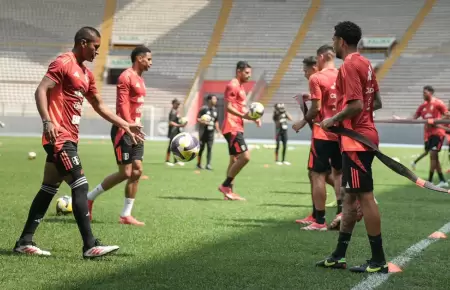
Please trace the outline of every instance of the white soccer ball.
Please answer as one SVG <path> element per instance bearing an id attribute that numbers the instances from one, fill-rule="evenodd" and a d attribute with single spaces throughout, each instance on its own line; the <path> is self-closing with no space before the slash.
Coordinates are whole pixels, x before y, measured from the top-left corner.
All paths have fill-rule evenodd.
<path id="1" fill-rule="evenodd" d="M 212 118 L 211 117 L 211 116 L 207 114 L 203 114 L 205 115 L 202 115 L 200 119 L 204 122 L 210 122 Z"/>
<path id="2" fill-rule="evenodd" d="M 200 145 L 198 139 L 186 132 L 184 132 L 175 136 L 172 140 L 170 146 L 171 150 L 174 155 L 175 159 L 179 161 L 186 162 L 193 160 L 197 156 L 200 149 Z"/>
<path id="3" fill-rule="evenodd" d="M 66 195 L 57 199 L 56 206 L 56 211 L 57 215 L 64 215 L 72 213 L 72 199 L 71 197 Z"/>
<path id="4" fill-rule="evenodd" d="M 262 117 L 264 113 L 264 107 L 261 103 L 257 102 L 253 102 L 250 106 L 249 111 L 249 116 L 253 119 L 258 119 Z"/>
<path id="5" fill-rule="evenodd" d="M 35 159 L 36 157 L 36 153 L 34 152 L 28 152 L 28 159 L 31 160 Z"/>
<path id="6" fill-rule="evenodd" d="M 188 122 L 187 118 L 183 117 L 179 119 L 179 123 L 182 125 L 184 125 Z"/>

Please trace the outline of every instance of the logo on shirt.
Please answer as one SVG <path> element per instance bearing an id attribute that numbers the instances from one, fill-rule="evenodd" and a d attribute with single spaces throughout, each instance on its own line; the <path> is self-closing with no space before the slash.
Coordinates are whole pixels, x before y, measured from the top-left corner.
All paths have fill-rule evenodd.
<path id="1" fill-rule="evenodd" d="M 140 84 L 138 83 L 136 83 L 135 87 L 138 88 L 140 88 Z"/>
<path id="2" fill-rule="evenodd" d="M 137 102 L 139 103 L 143 103 L 144 101 L 144 96 L 141 96 L 137 98 Z"/>
<path id="3" fill-rule="evenodd" d="M 81 111 L 82 109 L 82 104 L 80 102 L 76 102 L 73 104 L 73 108 L 76 110 Z"/>
<path id="4" fill-rule="evenodd" d="M 431 118 L 434 116 L 432 114 L 428 113 L 424 115 L 424 118 Z"/>
<path id="5" fill-rule="evenodd" d="M 72 75 L 78 78 L 80 78 L 80 75 L 78 71 L 77 71 Z"/>

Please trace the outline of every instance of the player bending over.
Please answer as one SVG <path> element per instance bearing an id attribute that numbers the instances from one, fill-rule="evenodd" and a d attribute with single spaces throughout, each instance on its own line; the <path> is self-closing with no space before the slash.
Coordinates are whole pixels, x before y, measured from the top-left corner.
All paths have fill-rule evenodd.
<path id="1" fill-rule="evenodd" d="M 297 132 L 303 128 L 308 122 L 313 123 L 311 148 L 309 157 L 308 168 L 311 174 L 312 194 L 316 214 L 315 219 L 312 223 L 301 229 L 323 231 L 327 230 L 325 219 L 326 185 L 326 178 L 331 172 L 338 206 L 337 215 L 341 215 L 341 199 L 342 157 L 339 144 L 338 136 L 332 133 L 324 131 L 319 125 L 322 120 L 333 117 L 336 113 L 337 100 L 336 83 L 336 79 L 338 72 L 334 65 L 335 54 L 332 46 L 324 45 L 317 50 L 317 62 L 319 71 L 309 77 L 310 98 L 312 103 L 304 119 L 294 124 L 293 129 Z"/>
<path id="2" fill-rule="evenodd" d="M 218 120 L 218 115 L 216 106 L 217 102 L 217 97 L 214 95 L 207 95 L 207 105 L 203 106 L 198 113 L 197 120 L 199 123 L 199 133 L 200 149 L 198 157 L 197 168 L 199 169 L 203 169 L 201 162 L 202 155 L 206 144 L 207 150 L 207 161 L 206 170 L 212 170 L 211 163 L 212 153 L 212 149 L 214 142 L 214 137 L 215 131 L 220 132 Z M 200 118 L 205 114 L 210 117 L 210 121 L 204 121 Z"/>
<path id="3" fill-rule="evenodd" d="M 172 140 L 177 134 L 181 133 L 182 128 L 186 126 L 187 122 L 183 124 L 181 122 L 181 117 L 179 114 L 179 109 L 180 103 L 177 99 L 173 99 L 175 100 L 172 100 L 172 108 L 170 112 L 169 113 L 169 121 L 168 134 L 169 142 L 166 155 L 166 159 L 165 161 L 168 166 L 173 166 L 177 164 L 180 166 L 184 166 L 184 162 L 178 161 L 177 161 L 174 156 L 174 163 L 170 162 L 171 147 L 170 145 Z"/>
<path id="4" fill-rule="evenodd" d="M 92 219 L 92 207 L 95 199 L 104 192 L 126 180 L 125 191 L 125 203 L 119 219 L 120 224 L 143 225 L 145 224 L 137 220 L 131 215 L 132 209 L 138 188 L 138 183 L 142 173 L 143 167 L 142 163 L 144 152 L 144 143 L 133 144 L 129 136 L 125 134 L 124 130 L 114 125 L 111 127 L 111 139 L 113 146 L 118 167 L 118 171 L 106 177 L 95 189 L 88 193 L 88 203 L 91 221 Z M 131 55 L 132 67 L 122 72 L 118 79 L 116 105 L 116 114 L 128 122 L 133 123 L 141 124 L 142 108 L 146 94 L 146 89 L 144 80 L 142 77 L 143 72 L 149 70 L 152 64 L 152 57 L 150 49 L 144 46 L 138 46 L 132 51 Z"/>
<path id="5" fill-rule="evenodd" d="M 254 120 L 249 116 L 246 106 L 246 93 L 243 84 L 247 82 L 251 76 L 251 67 L 246 61 L 238 61 L 236 68 L 236 77 L 230 81 L 226 87 L 224 95 L 225 105 L 225 109 L 224 120 L 222 128 L 222 132 L 228 144 L 230 157 L 225 180 L 219 187 L 219 191 L 223 193 L 225 200 L 245 200 L 233 191 L 233 181 L 237 175 L 250 160 L 250 154 L 244 138 L 244 124 L 243 119 L 251 120 L 255 122 L 258 127 L 262 125 L 260 119 Z"/>
<path id="6" fill-rule="evenodd" d="M 285 160 L 285 158 L 287 147 L 288 135 L 287 131 L 288 127 L 287 121 L 293 121 L 291 115 L 287 112 L 283 103 L 276 103 L 274 109 L 273 116 L 273 120 L 275 124 L 276 136 L 275 160 L 276 164 L 280 165 L 284 164 L 287 165 L 291 165 L 291 163 Z M 282 154 L 282 159 L 280 163 L 279 159 L 279 154 L 280 141 L 283 145 Z"/>
<path id="7" fill-rule="evenodd" d="M 62 181 L 66 182 L 72 190 L 72 201 L 73 211 L 83 242 L 82 254 L 84 258 L 100 257 L 118 250 L 119 246 L 103 246 L 93 235 L 90 222 L 87 198 L 88 188 L 88 182 L 85 176 L 77 150 L 79 126 L 83 101 L 85 97 L 98 114 L 108 121 L 116 125 L 129 135 L 133 143 L 143 139 L 138 125 L 129 123 L 114 114 L 103 102 L 97 91 L 93 74 L 82 62 L 87 61 L 92 62 L 97 55 L 100 44 L 100 33 L 93 27 L 83 27 L 76 34 L 74 38 L 74 46 L 72 50 L 57 57 L 49 66 L 46 74 L 41 81 L 35 93 L 36 104 L 43 123 L 43 132 L 42 143 L 47 155 L 42 186 L 32 202 L 26 223 L 22 233 L 13 250 L 19 253 L 50 256 L 50 252 L 40 249 L 33 241 L 33 237 Z"/>
<path id="8" fill-rule="evenodd" d="M 345 188 L 343 199 L 343 213 L 337 247 L 330 257 L 316 264 L 321 267 L 346 269 L 346 253 L 357 218 L 356 201 L 359 200 L 362 211 L 372 253 L 372 257 L 364 264 L 350 268 L 351 272 L 378 273 L 389 273 L 382 244 L 380 214 L 373 193 L 372 162 L 376 153 L 360 143 L 341 135 L 341 144 L 343 160 L 343 175 L 342 184 Z M 379 144 L 379 137 L 373 121 L 373 111 L 381 108 L 381 99 L 379 93 L 378 84 L 369 60 L 357 53 L 357 45 L 361 38 L 362 32 L 359 26 L 349 21 L 337 23 L 333 39 L 333 44 L 337 57 L 344 60 L 337 77 L 336 84 L 338 99 L 338 113 L 332 117 L 321 121 L 321 128 L 326 129 L 338 123 L 344 127 L 355 131 L 363 135 L 375 144 Z"/>

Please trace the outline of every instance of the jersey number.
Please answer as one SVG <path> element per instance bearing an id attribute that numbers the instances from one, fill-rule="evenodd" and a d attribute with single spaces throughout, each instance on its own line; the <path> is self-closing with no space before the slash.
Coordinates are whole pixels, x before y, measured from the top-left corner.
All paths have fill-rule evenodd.
<path id="1" fill-rule="evenodd" d="M 82 116 L 74 115 L 72 117 L 72 124 L 78 125 L 80 123 L 81 117 Z"/>

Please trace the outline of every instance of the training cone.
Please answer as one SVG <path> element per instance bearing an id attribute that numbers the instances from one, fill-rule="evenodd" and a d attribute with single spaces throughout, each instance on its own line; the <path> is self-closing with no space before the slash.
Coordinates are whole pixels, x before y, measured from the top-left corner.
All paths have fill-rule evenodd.
<path id="1" fill-rule="evenodd" d="M 149 179 L 149 177 L 145 175 L 142 175 L 140 178 L 140 179 L 145 180 Z"/>
<path id="2" fill-rule="evenodd" d="M 200 174 L 200 171 L 199 170 L 195 170 L 194 173 L 196 174 Z"/>
<path id="3" fill-rule="evenodd" d="M 402 272 L 401 268 L 398 266 L 392 263 L 388 263 L 388 267 L 389 273 L 397 273 Z"/>
<path id="4" fill-rule="evenodd" d="M 429 238 L 434 239 L 445 239 L 447 238 L 446 234 L 445 234 L 441 232 L 437 231 L 433 233 L 429 236 Z"/>
<path id="5" fill-rule="evenodd" d="M 264 164 L 264 168 L 268 168 L 270 166 L 268 164 Z"/>

